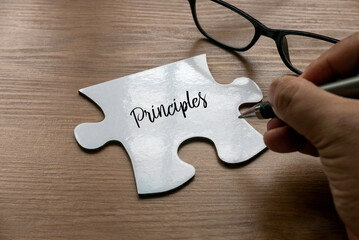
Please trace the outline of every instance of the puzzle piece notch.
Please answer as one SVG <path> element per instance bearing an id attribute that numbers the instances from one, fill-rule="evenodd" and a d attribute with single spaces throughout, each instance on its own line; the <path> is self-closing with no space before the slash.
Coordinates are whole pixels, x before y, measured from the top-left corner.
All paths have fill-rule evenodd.
<path id="1" fill-rule="evenodd" d="M 103 110 L 105 118 L 102 122 L 81 124 L 75 128 L 75 137 L 81 146 L 88 149 L 95 149 L 110 141 L 115 140 L 121 142 L 130 156 L 135 176 L 138 194 L 143 194 L 164 192 L 179 187 L 194 176 L 195 170 L 192 165 L 184 162 L 179 158 L 177 153 L 179 145 L 185 140 L 195 137 L 204 137 L 213 141 L 221 160 L 228 163 L 236 163 L 246 161 L 254 156 L 265 148 L 262 136 L 243 119 L 238 119 L 239 113 L 238 107 L 242 104 L 248 102 L 259 102 L 262 98 L 262 93 L 256 84 L 248 78 L 237 78 L 230 84 L 217 84 L 211 75 L 204 54 L 192 58 L 145 71 L 140 73 L 117 79 L 79 90 L 94 101 Z M 187 112 L 179 111 L 170 116 L 159 118 L 152 122 L 142 118 L 139 128 L 130 111 L 139 106 L 149 112 L 152 106 L 169 106 L 176 102 L 183 104 L 187 101 Z M 190 108 L 191 102 L 196 102 L 198 108 Z M 201 100 L 199 93 L 202 93 L 202 105 L 197 103 Z M 207 106 L 203 106 L 206 100 Z"/>

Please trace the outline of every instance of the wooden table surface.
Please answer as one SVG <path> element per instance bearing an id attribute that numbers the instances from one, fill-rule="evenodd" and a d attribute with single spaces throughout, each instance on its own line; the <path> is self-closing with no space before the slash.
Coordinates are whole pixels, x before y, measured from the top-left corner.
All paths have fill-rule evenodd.
<path id="1" fill-rule="evenodd" d="M 140 198 L 137 194 L 130 159 L 121 144 L 111 144 L 96 152 L 89 153 L 81 149 L 74 139 L 73 130 L 78 123 L 102 121 L 104 114 L 89 101 L 77 93 L 81 88 L 200 54 L 206 53 L 210 70 L 219 83 L 231 83 L 235 77 L 247 76 L 256 81 L 266 97 L 271 81 L 290 72 L 281 61 L 273 41 L 262 37 L 252 49 L 243 53 L 234 53 L 218 47 L 204 39 L 195 27 L 187 0 L 94 0 L 90 1 L 0 0 L 0 239 L 346 239 L 345 229 L 335 211 L 327 181 L 318 159 L 296 153 L 282 154 L 266 151 L 248 164 L 232 167 L 222 165 L 211 142 L 198 140 L 185 142 L 179 149 L 179 157 L 196 168 L 196 178 L 176 192 L 153 198 Z M 359 30 L 359 0 L 240 0 L 236 5 L 270 27 L 317 32 L 341 39 Z M 250 121 L 261 134 L 266 130 L 266 121 Z"/>

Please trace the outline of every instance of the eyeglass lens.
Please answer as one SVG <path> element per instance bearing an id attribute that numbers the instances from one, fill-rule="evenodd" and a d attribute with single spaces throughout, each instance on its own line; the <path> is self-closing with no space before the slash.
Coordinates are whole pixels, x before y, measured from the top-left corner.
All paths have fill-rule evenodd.
<path id="1" fill-rule="evenodd" d="M 287 59 L 291 64 L 294 67 L 300 71 L 303 72 L 308 65 L 322 54 L 327 50 L 335 44 L 329 42 L 309 37 L 297 35 L 286 35 L 285 37 L 287 41 L 288 47 L 288 51 L 289 59 Z M 282 48 L 284 52 L 284 50 L 282 43 Z"/>
<path id="2" fill-rule="evenodd" d="M 225 45 L 229 46 L 233 48 L 242 48 L 248 46 L 253 38 L 255 33 L 255 29 L 252 23 L 237 13 L 217 3 L 213 2 L 209 0 L 196 0 L 196 12 L 198 21 L 203 30 L 211 37 L 221 43 Z"/>
<path id="3" fill-rule="evenodd" d="M 253 39 L 255 35 L 255 27 L 250 21 L 234 11 L 215 2 L 208 0 L 196 0 L 196 13 L 199 24 L 206 33 L 208 35 L 215 40 L 229 47 L 238 49 L 247 47 Z M 292 35 L 286 35 L 282 41 L 282 45 L 281 47 L 286 59 L 293 67 L 302 72 L 314 60 L 333 45 L 333 43 L 309 37 L 294 34 Z"/>

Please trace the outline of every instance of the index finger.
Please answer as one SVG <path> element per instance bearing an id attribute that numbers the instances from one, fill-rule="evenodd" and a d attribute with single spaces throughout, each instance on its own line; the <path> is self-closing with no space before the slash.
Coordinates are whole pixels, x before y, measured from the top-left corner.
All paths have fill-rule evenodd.
<path id="1" fill-rule="evenodd" d="M 343 78 L 351 76 L 357 75 L 359 71 L 359 32 L 358 32 L 344 39 L 336 44 L 308 66 L 301 76 L 302 77 L 318 85 L 322 84 L 331 80 L 335 80 L 339 78 Z"/>

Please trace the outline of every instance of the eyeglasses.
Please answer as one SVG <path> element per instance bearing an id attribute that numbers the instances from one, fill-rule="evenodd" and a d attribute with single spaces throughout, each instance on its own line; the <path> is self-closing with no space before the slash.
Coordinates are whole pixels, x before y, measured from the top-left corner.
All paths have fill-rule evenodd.
<path id="1" fill-rule="evenodd" d="M 197 27 L 202 34 L 210 40 L 220 46 L 231 50 L 240 51 L 245 51 L 251 48 L 257 41 L 261 35 L 271 38 L 275 41 L 278 51 L 282 60 L 287 67 L 295 73 L 300 74 L 308 66 L 310 62 L 314 60 L 339 40 L 325 36 L 308 32 L 289 30 L 270 29 L 254 18 L 243 11 L 221 0 L 189 0 L 193 17 Z"/>

